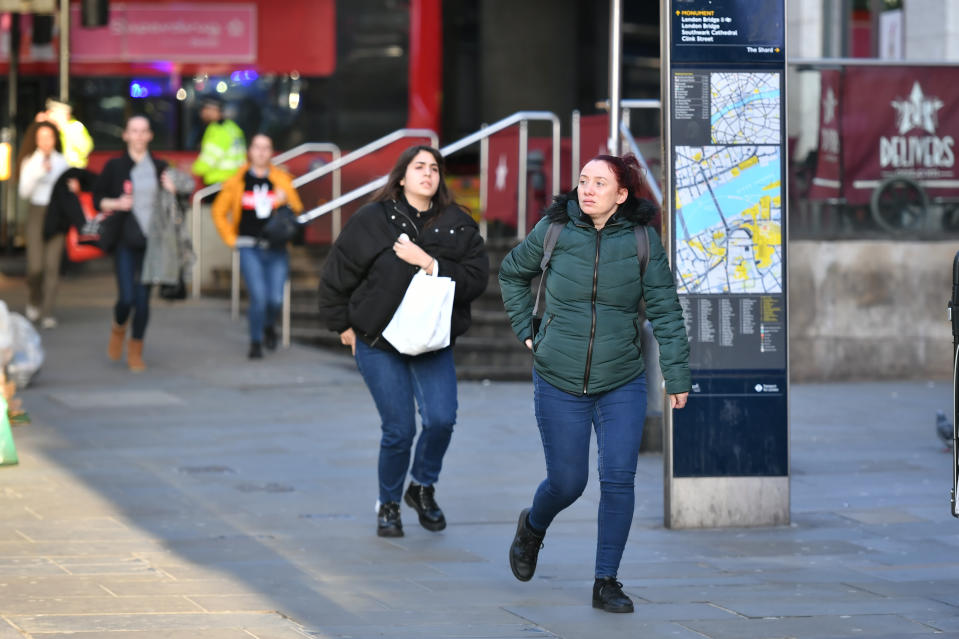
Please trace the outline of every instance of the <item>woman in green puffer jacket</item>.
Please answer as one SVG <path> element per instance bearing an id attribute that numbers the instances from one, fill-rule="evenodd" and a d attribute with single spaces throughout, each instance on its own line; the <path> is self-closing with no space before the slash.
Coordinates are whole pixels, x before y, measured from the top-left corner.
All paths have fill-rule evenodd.
<path id="1" fill-rule="evenodd" d="M 666 254 L 655 231 L 648 229 L 648 264 L 642 277 L 635 226 L 646 226 L 656 213 L 656 206 L 641 196 L 649 191 L 636 158 L 601 155 L 584 165 L 577 189 L 557 199 L 528 237 L 505 258 L 498 274 L 505 306 L 515 333 L 533 352 L 534 404 L 546 458 L 547 476 L 536 491 L 531 507 L 521 511 L 509 558 L 512 571 L 522 582 L 532 578 L 545 531 L 556 515 L 580 497 L 587 483 L 591 428 L 596 428 L 601 489 L 593 606 L 611 612 L 633 612 L 633 605 L 616 578 L 633 515 L 635 474 L 646 409 L 645 363 L 641 353 L 639 305 L 643 299 L 660 349 L 660 363 L 672 409 L 684 407 L 690 389 L 689 352 L 684 320 Z M 533 334 L 531 280 L 539 274 L 548 228 L 555 222 L 565 222 L 551 255 L 545 287 L 545 311 L 538 333 Z"/>

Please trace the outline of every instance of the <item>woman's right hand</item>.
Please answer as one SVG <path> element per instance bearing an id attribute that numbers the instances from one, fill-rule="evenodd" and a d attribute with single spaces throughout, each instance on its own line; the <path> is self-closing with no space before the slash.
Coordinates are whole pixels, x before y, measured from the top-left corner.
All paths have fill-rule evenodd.
<path id="1" fill-rule="evenodd" d="M 102 198 L 100 209 L 106 211 L 127 211 L 132 210 L 133 202 L 133 196 L 125 193 L 116 198 Z"/>
<path id="2" fill-rule="evenodd" d="M 356 336 L 354 331 L 351 327 L 340 333 L 341 344 L 351 347 L 351 352 L 353 356 L 355 356 L 356 350 Z"/>
<path id="3" fill-rule="evenodd" d="M 527 338 L 524 343 L 529 350 L 533 350 L 533 342 L 531 338 Z"/>

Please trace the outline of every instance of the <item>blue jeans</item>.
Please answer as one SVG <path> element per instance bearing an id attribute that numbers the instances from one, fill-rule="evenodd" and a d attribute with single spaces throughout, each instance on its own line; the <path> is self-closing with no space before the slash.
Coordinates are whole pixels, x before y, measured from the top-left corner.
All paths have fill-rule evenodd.
<path id="1" fill-rule="evenodd" d="M 416 433 L 415 402 L 418 406 L 422 424 L 422 430 L 416 444 L 411 474 L 414 481 L 426 486 L 432 485 L 438 480 L 444 456 L 450 443 L 457 412 L 457 388 L 452 347 L 415 356 L 409 356 L 377 349 L 357 340 L 355 358 L 360 372 L 371 393 L 380 416 L 382 433 L 378 469 L 380 502 L 399 502 L 402 496 L 403 486 L 410 464 L 410 455 Z"/>
<path id="2" fill-rule="evenodd" d="M 283 288 L 288 276 L 289 269 L 288 254 L 285 248 L 277 250 L 254 247 L 241 247 L 239 251 L 241 273 L 247 289 L 249 303 L 248 314 L 249 331 L 251 342 L 262 343 L 265 326 L 274 326 L 283 304 Z"/>
<path id="3" fill-rule="evenodd" d="M 115 271 L 117 283 L 118 298 L 114 310 L 114 320 L 119 325 L 123 325 L 133 313 L 132 328 L 132 338 L 143 340 L 149 318 L 149 302 L 151 286 L 142 284 L 141 279 L 142 268 L 146 249 L 136 249 L 120 244 L 115 250 Z"/>
<path id="4" fill-rule="evenodd" d="M 537 489 L 529 515 L 530 524 L 537 530 L 545 531 L 558 513 L 576 501 L 585 489 L 588 477 L 591 428 L 595 428 L 598 447 L 598 467 L 601 490 L 598 518 L 598 537 L 595 571 L 595 578 L 615 577 L 628 537 L 634 510 L 634 480 L 645 417 L 647 394 L 645 374 L 613 390 L 593 396 L 576 396 L 560 390 L 544 380 L 533 370 L 535 412 L 545 452 L 547 476 Z"/>

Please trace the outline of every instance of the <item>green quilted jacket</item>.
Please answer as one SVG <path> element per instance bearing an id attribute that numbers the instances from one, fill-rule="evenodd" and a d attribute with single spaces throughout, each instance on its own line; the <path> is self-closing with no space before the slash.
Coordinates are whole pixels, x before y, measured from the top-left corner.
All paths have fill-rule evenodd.
<path id="1" fill-rule="evenodd" d="M 509 253 L 500 266 L 499 278 L 504 304 L 515 333 L 521 342 L 532 337 L 535 371 L 553 386 L 574 394 L 595 394 L 612 390 L 638 377 L 645 369 L 640 343 L 641 327 L 637 311 L 641 297 L 646 301 L 646 312 L 660 347 L 660 363 L 668 394 L 690 391 L 689 350 L 683 315 L 666 254 L 657 234 L 650 228 L 650 253 L 645 275 L 641 279 L 634 225 L 647 223 L 655 211 L 653 204 L 630 197 L 610 219 L 602 230 L 597 231 L 589 218 L 580 211 L 575 191 L 558 199 L 525 240 Z M 540 273 L 544 239 L 551 221 L 566 219 L 566 224 L 558 238 L 550 260 L 544 294 L 545 310 L 538 334 L 532 335 L 532 312 L 535 300 L 529 282 Z"/>

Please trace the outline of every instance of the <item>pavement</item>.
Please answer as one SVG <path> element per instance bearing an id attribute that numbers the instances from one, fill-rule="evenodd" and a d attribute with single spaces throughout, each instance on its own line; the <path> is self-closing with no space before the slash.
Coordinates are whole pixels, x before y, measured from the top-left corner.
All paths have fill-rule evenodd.
<path id="1" fill-rule="evenodd" d="M 142 639 L 457 638 L 802 639 L 959 637 L 959 523 L 949 513 L 951 459 L 935 436 L 934 411 L 951 405 L 951 380 L 795 385 L 791 389 L 791 522 L 790 526 L 677 531 L 663 527 L 662 459 L 645 453 L 639 461 L 636 514 L 619 576 L 637 608 L 633 615 L 611 615 L 590 607 L 598 496 L 595 470 L 583 498 L 559 516 L 546 537 L 535 579 L 523 584 L 511 577 L 506 558 L 518 511 L 527 505 L 545 470 L 528 383 L 461 382 L 459 420 L 436 496 L 451 523 L 443 533 L 426 532 L 404 505 L 405 538 L 385 540 L 374 536 L 378 415 L 350 357 L 294 345 L 253 363 L 246 360 L 245 323 L 231 321 L 225 300 L 155 304 L 144 353 L 150 370 L 136 376 L 104 357 L 114 287 L 109 275 L 77 273 L 63 281 L 58 329 L 42 332 L 48 360 L 31 386 L 19 393 L 34 423 L 13 428 L 21 463 L 0 468 L 0 638 Z M 0 297 L 22 310 L 23 280 L 0 277 Z"/>

